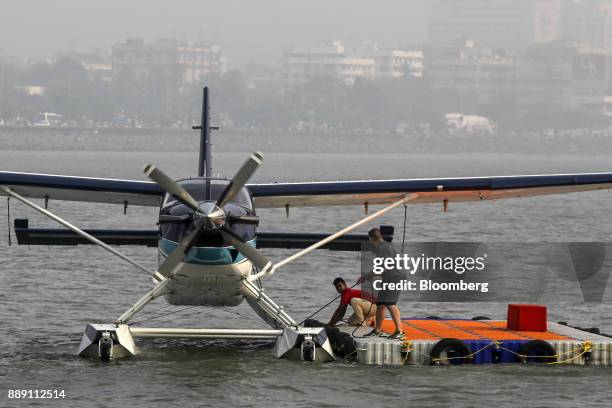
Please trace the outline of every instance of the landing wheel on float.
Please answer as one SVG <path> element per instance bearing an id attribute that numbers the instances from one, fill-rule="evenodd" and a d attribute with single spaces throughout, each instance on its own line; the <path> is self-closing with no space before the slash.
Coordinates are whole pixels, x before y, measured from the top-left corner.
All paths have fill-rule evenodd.
<path id="1" fill-rule="evenodd" d="M 112 337 L 110 332 L 104 332 L 101 336 L 98 343 L 100 360 L 103 361 L 109 361 L 112 355 L 113 343 Z"/>
<path id="2" fill-rule="evenodd" d="M 315 356 L 316 349 L 316 345 L 311 336 L 305 336 L 305 338 L 301 345 L 301 356 L 302 360 L 307 361 L 311 361 L 309 362 L 315 361 L 316 355 Z"/>
<path id="3" fill-rule="evenodd" d="M 127 325 L 101 324 L 90 324 L 86 327 L 79 346 L 78 356 L 87 357 L 107 361 L 132 356 L 136 354 L 135 344 L 133 338 Z"/>

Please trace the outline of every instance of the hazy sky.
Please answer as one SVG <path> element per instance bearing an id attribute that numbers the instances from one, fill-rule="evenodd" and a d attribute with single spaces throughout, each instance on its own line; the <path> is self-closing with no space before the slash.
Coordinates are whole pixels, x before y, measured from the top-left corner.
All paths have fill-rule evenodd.
<path id="1" fill-rule="evenodd" d="M 99 47 L 111 48 L 112 44 L 128 37 L 141 37 L 149 40 L 160 37 L 175 37 L 179 39 L 220 41 L 231 63 L 240 64 L 253 61 L 276 65 L 283 49 L 290 45 L 307 45 L 321 40 L 338 39 L 357 42 L 371 40 L 386 46 L 397 46 L 403 44 L 417 44 L 425 40 L 425 0 L 305 0 L 301 1 L 281 0 L 239 1 L 177 0 L 173 1 L 125 0 L 0 0 L 0 56 L 53 56 L 59 51 L 86 51 Z"/>

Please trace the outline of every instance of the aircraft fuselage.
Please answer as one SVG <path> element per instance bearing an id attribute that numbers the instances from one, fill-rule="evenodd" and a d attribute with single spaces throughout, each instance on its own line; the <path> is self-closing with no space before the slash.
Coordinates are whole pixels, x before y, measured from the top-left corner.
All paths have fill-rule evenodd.
<path id="1" fill-rule="evenodd" d="M 241 291 L 244 277 L 250 275 L 253 269 L 253 264 L 225 240 L 216 228 L 202 228 L 198 238 L 188 251 L 173 281 L 168 287 L 169 293 L 165 295 L 166 302 L 175 305 L 191 305 L 236 306 L 244 300 Z M 158 259 L 159 264 L 177 247 L 179 242 L 194 229 L 191 217 L 194 211 L 167 193 L 160 208 Z M 225 220 L 242 240 L 255 247 L 256 243 L 256 224 L 235 222 L 237 217 L 255 217 L 255 209 L 248 189 L 244 186 L 230 203 L 226 204 L 222 209 L 225 213 Z M 210 180 L 210 190 L 207 195 L 206 178 L 192 178 L 177 181 L 200 204 L 215 203 L 230 181 L 217 179 Z"/>

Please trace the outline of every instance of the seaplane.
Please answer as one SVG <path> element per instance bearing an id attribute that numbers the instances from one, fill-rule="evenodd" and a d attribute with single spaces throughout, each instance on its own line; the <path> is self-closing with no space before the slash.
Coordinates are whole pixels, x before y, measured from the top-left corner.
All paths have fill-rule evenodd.
<path id="1" fill-rule="evenodd" d="M 218 128 L 210 125 L 209 90 L 204 87 L 201 124 L 193 128 L 200 130 L 200 146 L 197 177 L 174 179 L 152 164 L 144 166 L 144 174 L 151 181 L 125 180 L 0 171 L 0 194 L 20 202 L 66 227 L 59 229 L 30 228 L 26 219 L 15 219 L 14 225 L 18 243 L 22 245 L 61 245 L 94 244 L 147 274 L 153 281 L 151 290 L 131 304 L 123 314 L 107 324 L 87 324 L 78 349 L 79 355 L 106 361 L 136 355 L 135 338 L 253 339 L 275 341 L 274 351 L 275 357 L 309 361 L 329 361 L 335 359 L 334 350 L 324 327 L 307 327 L 298 322 L 263 290 L 262 282 L 292 262 L 318 249 L 360 251 L 368 236 L 350 233 L 400 206 L 441 203 L 445 212 L 450 202 L 473 202 L 609 189 L 612 185 L 612 173 L 553 174 L 482 177 L 275 183 L 251 184 L 249 180 L 264 160 L 260 152 L 252 153 L 231 180 L 212 176 L 211 131 Z M 268 327 L 263 329 L 202 328 L 162 328 L 129 326 L 132 319 L 152 301 L 161 297 L 170 305 L 213 307 L 234 307 L 246 301 Z M 124 213 L 129 206 L 150 206 L 159 208 L 158 228 L 153 230 L 84 230 L 48 210 L 50 199 L 122 205 Z M 290 208 L 302 206 L 364 206 L 365 217 L 332 234 L 258 232 L 259 219 L 255 208 L 281 208 L 289 214 Z M 118 245 L 158 246 L 158 268 L 150 270 L 116 249 Z M 281 261 L 274 263 L 262 252 L 262 248 L 300 249 Z M 392 228 L 384 231 L 385 239 L 392 240 Z M 381 207 L 375 212 L 369 213 L 369 206 Z M 39 205 L 33 199 L 45 200 Z"/>

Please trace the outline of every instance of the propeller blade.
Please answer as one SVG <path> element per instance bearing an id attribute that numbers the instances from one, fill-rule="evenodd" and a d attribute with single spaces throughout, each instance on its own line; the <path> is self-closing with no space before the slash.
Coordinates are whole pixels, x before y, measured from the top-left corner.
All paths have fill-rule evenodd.
<path id="1" fill-rule="evenodd" d="M 252 215 L 235 215 L 230 213 L 228 217 L 230 222 L 230 223 L 235 224 L 233 223 L 244 224 L 259 225 L 259 217 Z"/>
<path id="2" fill-rule="evenodd" d="M 197 201 L 185 190 L 172 179 L 153 165 L 147 164 L 144 168 L 144 174 L 159 185 L 167 192 L 175 197 L 181 202 L 195 211 L 198 209 L 199 205 Z"/>
<path id="3" fill-rule="evenodd" d="M 161 216 L 160 214 L 158 221 L 160 224 L 163 223 L 183 223 L 188 221 L 191 220 L 192 214 L 176 215 L 170 215 L 162 214 Z"/>
<path id="4" fill-rule="evenodd" d="M 198 219 L 193 225 L 194 229 L 180 241 L 178 245 L 166 258 L 158 267 L 158 272 L 165 277 L 168 277 L 173 275 L 177 266 L 180 264 L 187 252 L 200 234 L 203 221 Z"/>
<path id="5" fill-rule="evenodd" d="M 225 226 L 219 229 L 219 230 L 225 240 L 229 242 L 243 255 L 247 258 L 257 267 L 259 271 L 267 271 L 272 266 L 272 262 L 259 251 L 255 248 L 242 240 L 235 232 Z"/>
<path id="6" fill-rule="evenodd" d="M 255 152 L 249 157 L 239 170 L 223 192 L 217 201 L 217 205 L 222 208 L 231 201 L 247 182 L 261 164 L 263 160 L 263 156 L 261 152 Z"/>

